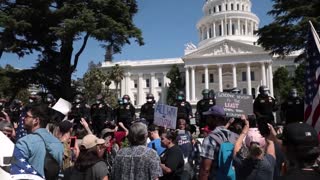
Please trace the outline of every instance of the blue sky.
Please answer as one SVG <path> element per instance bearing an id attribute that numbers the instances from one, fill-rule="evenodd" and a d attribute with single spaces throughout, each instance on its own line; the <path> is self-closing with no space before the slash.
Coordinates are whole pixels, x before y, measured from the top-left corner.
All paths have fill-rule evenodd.
<path id="1" fill-rule="evenodd" d="M 191 42 L 197 45 L 198 41 L 198 34 L 195 26 L 198 21 L 203 15 L 202 8 L 205 0 L 137 0 L 138 4 L 139 10 L 134 19 L 135 24 L 142 30 L 145 46 L 138 46 L 134 41 L 129 45 L 125 45 L 122 50 L 122 53 L 114 56 L 114 61 L 125 60 L 133 60 L 154 59 L 179 57 L 183 56 L 184 48 L 184 44 Z M 82 77 L 87 70 L 88 62 L 92 60 L 95 62 L 103 61 L 104 57 L 104 49 L 102 49 L 99 43 L 92 39 L 90 39 L 85 50 L 81 56 L 79 62 L 77 69 L 72 78 Z M 34 67 L 36 55 L 30 55 L 20 59 L 16 55 L 10 54 L 4 54 L 0 60 L 0 65 L 10 64 L 15 67 L 21 69 Z M 252 10 L 260 19 L 260 27 L 271 22 L 272 18 L 266 14 L 272 7 L 272 0 L 251 0 L 253 5 Z M 78 42 L 75 46 L 75 53 L 79 48 Z"/>

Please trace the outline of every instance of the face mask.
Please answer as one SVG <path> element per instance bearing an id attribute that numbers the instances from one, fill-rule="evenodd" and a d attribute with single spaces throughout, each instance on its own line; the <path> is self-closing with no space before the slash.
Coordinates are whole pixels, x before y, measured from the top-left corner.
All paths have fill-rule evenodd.
<path id="1" fill-rule="evenodd" d="M 99 100 L 97 100 L 96 103 L 99 104 L 102 102 Z"/>
<path id="2" fill-rule="evenodd" d="M 75 102 L 78 103 L 80 102 L 80 99 L 76 99 Z"/>
<path id="3" fill-rule="evenodd" d="M 297 92 L 293 92 L 291 93 L 291 97 L 297 98 L 296 97 L 298 96 Z"/>
<path id="4" fill-rule="evenodd" d="M 46 101 L 50 103 L 53 101 L 49 98 L 47 98 Z"/>
<path id="5" fill-rule="evenodd" d="M 154 100 L 152 99 L 147 99 L 147 102 L 152 102 Z"/>
<path id="6" fill-rule="evenodd" d="M 123 103 L 126 104 L 128 103 L 128 100 L 127 99 L 123 99 Z"/>
<path id="7" fill-rule="evenodd" d="M 29 103 L 33 103 L 35 101 L 33 99 L 29 99 Z"/>
<path id="8" fill-rule="evenodd" d="M 183 97 L 182 96 L 178 96 L 178 100 L 183 100 Z"/>

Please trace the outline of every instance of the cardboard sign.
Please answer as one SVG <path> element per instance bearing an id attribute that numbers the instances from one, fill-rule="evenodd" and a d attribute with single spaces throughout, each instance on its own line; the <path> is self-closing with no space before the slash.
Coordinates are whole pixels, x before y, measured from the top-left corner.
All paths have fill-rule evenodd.
<path id="1" fill-rule="evenodd" d="M 163 104 L 157 104 L 155 105 L 154 116 L 154 124 L 160 126 L 171 129 L 176 129 L 177 113 L 177 107 L 175 107 Z"/>
<path id="2" fill-rule="evenodd" d="M 253 114 L 253 99 L 251 95 L 236 94 L 221 92 L 220 92 L 216 94 L 216 104 L 221 106 L 224 107 L 225 112 L 227 117 L 233 117 L 238 118 L 243 114 L 247 115 L 249 114 Z"/>

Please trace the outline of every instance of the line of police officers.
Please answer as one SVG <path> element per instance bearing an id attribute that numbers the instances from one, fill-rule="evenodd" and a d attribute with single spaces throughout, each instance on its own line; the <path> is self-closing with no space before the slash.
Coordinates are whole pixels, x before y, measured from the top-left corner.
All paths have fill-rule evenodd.
<path id="1" fill-rule="evenodd" d="M 104 97 L 101 95 L 97 95 L 95 103 L 90 106 L 86 104 L 84 97 L 80 94 L 77 94 L 74 98 L 71 112 L 69 115 L 69 119 L 74 119 L 75 129 L 82 127 L 80 123 L 81 118 L 85 118 L 92 126 L 95 133 L 99 134 L 106 126 L 112 122 L 121 122 L 128 128 L 132 121 L 136 120 L 135 113 L 135 108 L 132 104 L 128 95 L 125 95 L 118 100 L 118 106 L 115 110 L 107 103 L 104 101 Z M 175 102 L 170 105 L 178 108 L 177 119 L 183 118 L 190 126 L 190 119 L 194 117 L 199 128 L 204 128 L 206 120 L 202 113 L 208 110 L 211 106 L 215 105 L 215 94 L 213 90 L 205 89 L 202 92 L 203 98 L 197 103 L 196 108 L 195 116 L 193 116 L 191 104 L 186 99 L 183 91 L 178 92 Z M 262 118 L 266 119 L 268 123 L 275 125 L 273 112 L 278 110 L 277 100 L 269 95 L 269 89 L 265 86 L 260 86 L 259 93 L 260 93 L 254 101 L 253 106 L 253 111 L 257 118 L 257 119 Z M 281 106 L 281 117 L 282 123 L 289 123 L 303 120 L 304 108 L 303 99 L 299 97 L 296 89 L 292 89 L 289 94 L 289 97 L 285 100 Z M 146 103 L 141 106 L 140 119 L 144 119 L 149 124 L 153 124 L 154 120 L 154 110 L 156 101 L 152 94 L 148 94 L 146 98 Z M 15 100 L 9 110 L 11 119 L 16 123 L 22 110 L 22 104 L 20 100 Z M 42 101 L 47 103 L 50 108 L 55 104 L 56 100 L 51 94 L 48 94 L 43 101 L 40 96 L 32 94 L 29 98 L 29 103 L 34 103 Z M 241 91 L 237 88 L 233 88 L 230 93 L 241 93 Z M 0 106 L 1 110 L 4 110 L 4 101 L 0 99 Z M 191 126 L 191 131 L 195 131 L 195 126 Z"/>

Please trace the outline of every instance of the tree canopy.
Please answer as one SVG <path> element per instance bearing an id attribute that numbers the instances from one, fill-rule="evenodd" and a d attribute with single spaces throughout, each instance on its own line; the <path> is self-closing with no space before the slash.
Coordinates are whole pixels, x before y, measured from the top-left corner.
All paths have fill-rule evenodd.
<path id="1" fill-rule="evenodd" d="M 25 81 L 42 84 L 57 97 L 62 97 L 68 99 L 72 97 L 71 78 L 76 69 L 81 55 L 87 45 L 88 38 L 92 38 L 100 42 L 103 47 L 114 53 L 120 52 L 123 45 L 134 39 L 139 45 L 143 45 L 143 41 L 140 30 L 133 24 L 133 17 L 138 11 L 136 0 L 21 0 L 17 1 L 7 0 L 2 0 L 0 3 L 0 55 L 4 52 L 17 54 L 21 58 L 29 54 L 35 53 L 39 54 L 37 65 L 31 70 L 26 70 L 21 72 L 21 76 Z M 74 45 L 77 40 L 81 43 L 80 49 L 76 50 Z"/>
<path id="2" fill-rule="evenodd" d="M 183 89 L 182 78 L 179 69 L 177 65 L 173 65 L 169 72 L 168 71 L 167 76 L 171 81 L 169 85 L 167 96 L 167 104 L 172 104 L 176 99 L 178 91 Z"/>
<path id="3" fill-rule="evenodd" d="M 272 10 L 267 13 L 273 16 L 274 20 L 269 24 L 264 26 L 258 30 L 258 35 L 260 36 L 258 42 L 260 44 L 267 50 L 271 51 L 272 54 L 276 54 L 282 57 L 286 56 L 292 52 L 297 50 L 301 50 L 305 48 L 308 36 L 307 36 L 309 28 L 308 20 L 312 21 L 314 26 L 318 31 L 320 28 L 320 1 L 316 0 L 273 0 L 274 4 Z M 298 60 L 306 57 L 306 53 L 304 53 L 298 57 Z"/>

